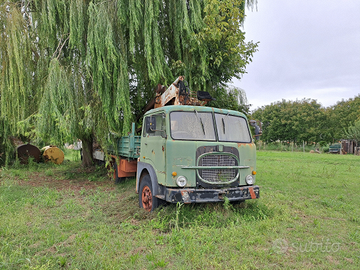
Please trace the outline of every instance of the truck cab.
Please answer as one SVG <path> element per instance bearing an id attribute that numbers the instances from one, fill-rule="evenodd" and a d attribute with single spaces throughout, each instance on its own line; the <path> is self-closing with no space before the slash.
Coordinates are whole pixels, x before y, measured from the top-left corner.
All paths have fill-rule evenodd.
<path id="1" fill-rule="evenodd" d="M 241 201 L 259 198 L 260 194 L 259 186 L 255 185 L 256 173 L 256 148 L 252 138 L 246 116 L 242 113 L 236 111 L 200 106 L 169 105 L 148 111 L 144 116 L 142 129 L 140 153 L 137 161 L 136 184 L 136 191 L 139 195 L 139 205 L 147 211 L 152 211 L 163 202 L 178 203 L 196 203 L 224 201 L 225 197 L 232 201 Z"/>

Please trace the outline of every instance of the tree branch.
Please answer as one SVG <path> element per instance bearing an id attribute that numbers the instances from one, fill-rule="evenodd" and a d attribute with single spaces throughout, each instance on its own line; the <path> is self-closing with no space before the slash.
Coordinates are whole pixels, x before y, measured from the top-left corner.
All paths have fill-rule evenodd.
<path id="1" fill-rule="evenodd" d="M 59 59 L 62 48 L 64 47 L 66 42 L 68 41 L 70 37 L 70 33 L 67 34 L 68 36 L 64 41 L 62 44 L 62 38 L 59 42 L 59 45 L 58 46 L 54 52 L 52 56 L 52 60 L 54 58 L 57 53 L 57 57 L 55 58 Z"/>

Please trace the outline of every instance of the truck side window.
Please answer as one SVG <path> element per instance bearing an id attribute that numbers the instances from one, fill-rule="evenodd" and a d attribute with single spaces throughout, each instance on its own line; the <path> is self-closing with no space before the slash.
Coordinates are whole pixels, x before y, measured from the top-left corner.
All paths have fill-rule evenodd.
<path id="1" fill-rule="evenodd" d="M 143 135 L 144 137 L 149 136 L 164 136 L 166 133 L 166 119 L 164 114 L 162 113 L 158 113 L 160 114 L 150 115 L 152 116 L 147 116 L 144 121 L 145 128 L 143 130 Z"/>

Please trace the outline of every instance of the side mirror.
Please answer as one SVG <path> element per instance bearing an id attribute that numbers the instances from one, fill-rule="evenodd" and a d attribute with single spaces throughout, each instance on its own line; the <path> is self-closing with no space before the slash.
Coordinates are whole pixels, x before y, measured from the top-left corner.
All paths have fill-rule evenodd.
<path id="1" fill-rule="evenodd" d="M 156 129 L 156 118 L 151 116 L 150 117 L 146 117 L 145 119 L 146 133 L 155 133 Z"/>

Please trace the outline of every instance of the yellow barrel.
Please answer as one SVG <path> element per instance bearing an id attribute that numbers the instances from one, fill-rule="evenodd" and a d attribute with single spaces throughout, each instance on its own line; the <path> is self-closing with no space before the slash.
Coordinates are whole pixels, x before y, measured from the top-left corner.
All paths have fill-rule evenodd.
<path id="1" fill-rule="evenodd" d="M 64 154 L 62 150 L 55 146 L 47 146 L 42 149 L 44 151 L 43 154 L 44 159 L 46 162 L 50 161 L 56 164 L 60 164 L 63 162 L 64 158 Z"/>

